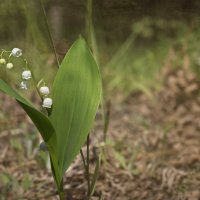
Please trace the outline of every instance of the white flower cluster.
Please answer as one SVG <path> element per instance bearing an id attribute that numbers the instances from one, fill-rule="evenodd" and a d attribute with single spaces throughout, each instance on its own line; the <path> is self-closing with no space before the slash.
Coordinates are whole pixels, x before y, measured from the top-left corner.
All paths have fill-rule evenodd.
<path id="1" fill-rule="evenodd" d="M 15 66 L 12 64 L 14 63 L 10 62 L 10 58 L 13 57 L 18 58 L 22 56 L 22 50 L 18 48 L 13 48 L 12 51 L 1 50 L 3 51 L 1 52 L 0 53 L 0 65 L 6 65 L 6 68 L 10 70 L 11 69 Z M 45 85 L 39 88 L 39 84 L 40 86 L 40 81 L 39 83 L 36 87 L 40 89 L 39 90 L 40 96 L 42 97 L 43 101 L 42 107 L 47 108 L 51 108 L 53 103 L 52 99 L 47 96 L 50 94 L 50 91 L 48 87 L 46 86 Z M 32 74 L 28 67 L 27 60 L 25 59 L 23 59 L 26 65 L 24 70 L 21 75 L 22 80 L 20 84 L 20 88 L 24 90 L 27 90 L 28 88 L 28 81 L 32 78 Z M 44 141 L 40 145 L 40 149 L 44 151 L 48 151 L 48 148 Z M 7 55 L 7 59 L 6 61 L 5 57 L 4 53 L 9 53 L 9 55 Z M 35 81 L 34 78 L 33 76 L 33 81 Z"/>
<path id="2" fill-rule="evenodd" d="M 12 64 L 9 60 L 11 56 L 15 57 L 19 58 L 18 57 L 22 56 L 22 50 L 18 48 L 13 48 L 12 51 L 7 51 L 3 50 L 0 55 L 0 65 L 5 65 L 6 63 L 6 68 L 10 70 L 11 69 L 14 67 L 13 62 Z M 5 54 L 6 52 L 10 52 L 9 58 L 8 59 L 8 63 L 6 60 L 3 56 L 4 52 Z"/>
<path id="3" fill-rule="evenodd" d="M 48 96 L 50 92 L 48 87 L 46 86 L 42 86 L 42 88 L 41 86 L 39 90 L 40 92 L 40 93 L 43 97 L 43 105 L 41 105 L 45 108 L 51 108 L 53 102 L 51 98 L 47 97 Z"/>
<path id="4" fill-rule="evenodd" d="M 18 48 L 13 48 L 12 51 L 1 50 L 3 51 L 0 54 L 0 65 L 5 65 L 6 63 L 6 68 L 8 69 L 12 69 L 14 67 L 13 63 L 10 62 L 10 57 L 14 57 L 18 58 L 22 56 L 22 50 Z M 50 94 L 49 88 L 47 86 L 43 86 L 39 88 L 40 95 L 41 95 L 43 99 L 43 103 L 42 106 L 46 108 L 51 108 L 53 103 L 52 99 L 47 96 Z M 32 74 L 30 70 L 28 69 L 27 64 L 27 60 L 25 59 L 23 60 L 26 62 L 26 66 L 24 72 L 23 70 L 21 77 L 22 75 L 22 80 L 20 84 L 20 88 L 24 90 L 27 90 L 28 88 L 28 80 L 32 78 Z M 8 59 L 8 63 L 6 60 L 3 56 L 4 53 L 9 53 Z"/>

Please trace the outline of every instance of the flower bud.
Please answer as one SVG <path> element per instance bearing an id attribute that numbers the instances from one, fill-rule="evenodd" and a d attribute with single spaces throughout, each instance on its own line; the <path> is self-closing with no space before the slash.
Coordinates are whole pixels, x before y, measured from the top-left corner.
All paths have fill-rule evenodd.
<path id="1" fill-rule="evenodd" d="M 49 88 L 47 86 L 43 86 L 41 87 L 40 88 L 40 93 L 45 96 L 49 94 Z"/>
<path id="2" fill-rule="evenodd" d="M 48 148 L 44 141 L 40 143 L 40 150 L 47 152 L 48 150 Z"/>
<path id="3" fill-rule="evenodd" d="M 31 71 L 27 70 L 26 70 L 22 72 L 22 79 L 27 80 L 31 78 L 32 76 L 31 75 Z"/>
<path id="4" fill-rule="evenodd" d="M 20 84 L 20 89 L 27 90 L 28 89 L 28 85 L 26 81 L 22 81 Z"/>
<path id="5" fill-rule="evenodd" d="M 7 63 L 6 67 L 7 69 L 11 69 L 15 66 L 11 63 Z"/>
<path id="6" fill-rule="evenodd" d="M 22 56 L 22 50 L 18 48 L 13 48 L 13 50 L 11 52 L 10 56 L 18 57 Z"/>
<path id="7" fill-rule="evenodd" d="M 3 58 L 0 59 L 0 64 L 6 64 L 6 60 Z"/>
<path id="8" fill-rule="evenodd" d="M 46 108 L 51 108 L 52 104 L 52 99 L 50 98 L 45 98 L 43 101 L 43 105 L 42 106 Z"/>

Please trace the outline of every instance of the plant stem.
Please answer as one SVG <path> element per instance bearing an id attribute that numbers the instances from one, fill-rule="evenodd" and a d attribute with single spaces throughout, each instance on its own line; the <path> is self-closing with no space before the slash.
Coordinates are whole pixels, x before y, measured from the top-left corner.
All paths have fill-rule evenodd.
<path id="1" fill-rule="evenodd" d="M 89 159 L 90 161 L 89 154 L 89 147 L 90 143 L 89 145 L 90 141 L 90 136 L 88 133 L 87 140 L 87 159 L 86 157 L 87 161 L 86 170 L 86 175 L 88 187 L 87 197 L 88 199 L 89 200 L 90 196 L 90 166 Z"/>
<path id="2" fill-rule="evenodd" d="M 57 55 L 55 46 L 52 35 L 50 30 L 50 26 L 49 25 L 48 20 L 44 6 L 42 0 L 40 0 L 41 7 L 43 12 L 44 17 L 47 29 L 51 43 L 55 56 L 57 63 L 58 69 L 60 65 L 59 60 Z"/>
<path id="3" fill-rule="evenodd" d="M 61 186 L 60 184 L 59 192 L 58 190 L 60 200 L 64 200 L 64 193 L 63 182 L 63 178 L 61 181 Z"/>
<path id="4" fill-rule="evenodd" d="M 90 198 L 90 191 L 91 193 L 90 189 L 91 191 L 90 184 L 90 166 L 89 159 L 90 161 L 89 152 L 90 148 L 89 150 L 90 140 L 90 136 L 88 133 L 86 145 L 87 151 L 86 149 L 87 153 L 86 151 L 87 156 L 86 154 L 86 159 L 85 159 L 82 149 L 80 151 L 81 156 L 83 163 L 85 171 L 85 175 L 87 183 L 88 190 L 87 193 L 87 200 L 91 199 Z"/>
<path id="5" fill-rule="evenodd" d="M 64 200 L 64 192 L 59 192 L 59 196 L 60 200 Z"/>
<path id="6" fill-rule="evenodd" d="M 38 94 L 42 102 L 43 102 L 43 98 L 40 93 L 39 88 L 38 88 L 36 80 L 33 71 L 32 74 L 32 78 L 34 86 L 35 87 Z M 23 60 L 26 64 L 26 69 L 29 70 L 27 59 L 22 58 L 24 59 Z M 50 110 L 49 109 L 45 109 L 46 112 L 44 113 L 48 115 L 50 114 Z"/>
<path id="7" fill-rule="evenodd" d="M 88 44 L 91 49 L 92 53 L 94 49 L 92 39 L 93 34 L 92 27 L 92 0 L 87 0 L 87 4 L 86 7 L 87 5 L 86 20 L 86 28 L 87 40 Z M 89 154 L 90 136 L 88 133 L 87 140 L 87 149 L 86 166 L 86 176 L 88 188 L 87 195 L 87 199 L 89 200 L 90 198 L 90 174 L 89 170 L 90 172 L 89 159 L 90 161 Z"/>
<path id="8" fill-rule="evenodd" d="M 84 155 L 82 150 L 81 148 L 80 152 L 83 163 L 85 171 L 86 173 L 87 170 L 87 166 Z"/>
<path id="9" fill-rule="evenodd" d="M 92 11 L 93 1 L 91 0 L 87 0 L 87 4 L 86 21 L 86 30 L 87 42 L 93 54 L 97 53 L 97 48 L 95 48 L 94 35 L 92 19 Z M 86 166 L 85 164 L 86 170 L 86 176 L 88 188 L 87 195 L 87 200 L 90 200 L 91 194 L 92 190 L 91 192 L 90 177 L 90 157 L 89 153 L 90 147 L 89 149 L 90 141 L 90 134 L 88 134 L 87 139 L 87 149 Z"/>
<path id="10" fill-rule="evenodd" d="M 86 23 L 86 28 L 87 40 L 88 44 L 92 51 L 95 49 L 93 49 L 92 36 L 93 33 L 92 28 L 92 0 L 87 0 L 87 8 Z"/>
<path id="11" fill-rule="evenodd" d="M 104 138 L 104 142 L 106 142 L 107 138 L 107 133 L 109 126 L 110 114 L 110 110 L 111 104 L 109 100 L 108 103 L 106 105 L 106 113 L 105 110 L 102 108 L 103 112 L 102 110 L 103 114 L 102 113 L 103 117 L 104 125 L 103 130 Z M 103 106 L 103 100 L 102 102 L 102 106 Z"/>
<path id="12" fill-rule="evenodd" d="M 43 99 L 41 95 L 37 86 L 37 83 L 33 72 L 33 70 L 31 74 L 32 76 L 33 83 L 39 96 L 41 100 L 42 102 L 43 100 Z M 28 63 L 27 59 L 22 57 L 22 59 L 25 63 L 26 64 L 26 68 L 24 69 L 29 70 L 31 69 L 28 67 Z"/>

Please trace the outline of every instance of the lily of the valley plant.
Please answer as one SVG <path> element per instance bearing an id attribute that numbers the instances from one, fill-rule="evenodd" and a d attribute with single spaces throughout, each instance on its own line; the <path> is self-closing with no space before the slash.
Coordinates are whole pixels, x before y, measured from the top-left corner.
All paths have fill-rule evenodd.
<path id="1" fill-rule="evenodd" d="M 67 53 L 58 70 L 54 80 L 51 93 L 46 85 L 39 88 L 37 88 L 43 100 L 42 105 L 47 110 L 46 114 L 36 109 L 32 103 L 13 89 L 4 81 L 0 78 L 0 90 L 5 93 L 14 98 L 25 111 L 31 119 L 39 131 L 44 141 L 40 148 L 48 149 L 51 163 L 51 168 L 60 198 L 60 199 L 64 199 L 63 186 L 63 177 L 65 172 L 68 168 L 79 152 L 82 146 L 85 142 L 93 122 L 100 102 L 101 90 L 101 80 L 98 67 L 84 39 L 80 37 L 72 46 Z M 22 81 L 20 85 L 20 89 L 28 89 L 29 79 L 32 79 L 32 73 L 30 69 L 26 67 L 22 73 Z M 13 64 L 7 61 L 4 57 L 3 51 L 0 56 L 0 68 L 4 65 L 9 69 L 13 69 Z M 22 50 L 15 48 L 9 53 L 9 58 L 13 56 L 18 58 L 18 57 L 22 56 Z"/>

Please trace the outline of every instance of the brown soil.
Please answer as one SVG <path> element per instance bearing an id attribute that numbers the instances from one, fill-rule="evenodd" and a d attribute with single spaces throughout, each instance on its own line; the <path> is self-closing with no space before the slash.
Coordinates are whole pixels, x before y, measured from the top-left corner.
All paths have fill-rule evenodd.
<path id="1" fill-rule="evenodd" d="M 110 124 L 108 132 L 108 141 L 99 148 L 99 143 L 102 142 L 102 129 L 100 117 L 97 117 L 97 121 L 94 133 L 91 137 L 91 172 L 93 172 L 97 155 L 100 149 L 104 151 L 103 160 L 102 158 L 100 173 L 95 192 L 92 199 L 97 200 L 102 199 L 109 200 L 200 200 L 200 103 L 199 89 L 200 84 L 194 75 L 188 70 L 179 69 L 167 73 L 163 88 L 158 92 L 153 92 L 154 99 L 150 99 L 144 95 L 139 93 L 131 95 L 124 103 L 112 105 L 111 110 Z M 12 200 L 23 199 L 49 199 L 51 200 L 58 199 L 50 170 L 46 169 L 39 158 L 38 141 L 38 137 L 33 136 L 35 131 L 29 120 L 14 101 L 1 94 L 0 110 L 0 179 L 3 174 L 11 175 L 10 182 L 0 180 L 0 199 Z M 85 180 L 83 164 L 79 155 L 66 174 L 64 187 L 67 195 L 66 199 L 84 200 L 87 188 L 87 184 Z M 24 185 L 27 174 L 31 183 L 27 189 Z M 29 153 L 27 146 L 27 141 L 32 141 L 32 148 Z M 15 145 L 17 140 L 19 145 Z"/>

